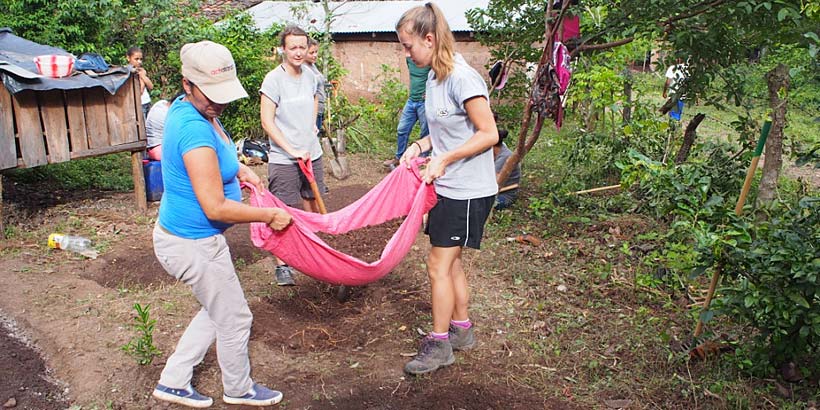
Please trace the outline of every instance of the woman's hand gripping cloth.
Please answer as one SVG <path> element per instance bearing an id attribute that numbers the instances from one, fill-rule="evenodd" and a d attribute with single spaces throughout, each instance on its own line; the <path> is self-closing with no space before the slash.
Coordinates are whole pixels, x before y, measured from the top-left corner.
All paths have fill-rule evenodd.
<path id="1" fill-rule="evenodd" d="M 251 239 L 255 246 L 267 250 L 298 270 L 316 279 L 333 284 L 356 286 L 373 282 L 383 277 L 398 265 L 411 248 L 419 231 L 423 217 L 437 202 L 433 185 L 424 183 L 419 176 L 418 161 L 410 168 L 399 166 L 359 200 L 338 211 L 322 215 L 288 207 L 269 192 L 258 192 L 251 186 L 250 204 L 259 207 L 278 207 L 286 209 L 293 217 L 293 223 L 281 231 L 274 231 L 263 223 L 252 223 L 250 227 Z M 406 215 L 406 218 L 384 248 L 378 261 L 369 263 L 335 250 L 322 241 L 315 233 L 341 234 L 368 226 L 377 225 Z"/>

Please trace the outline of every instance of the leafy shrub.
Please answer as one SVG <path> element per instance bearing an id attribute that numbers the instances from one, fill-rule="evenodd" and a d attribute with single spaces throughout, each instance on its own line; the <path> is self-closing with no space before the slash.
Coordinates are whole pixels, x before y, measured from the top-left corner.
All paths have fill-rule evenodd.
<path id="1" fill-rule="evenodd" d="M 805 197 L 792 210 L 772 209 L 774 217 L 770 220 L 759 221 L 751 227 L 749 237 L 739 237 L 737 243 L 724 248 L 720 262 L 724 267 L 724 272 L 736 279 L 723 289 L 721 297 L 716 300 L 716 309 L 748 323 L 756 329 L 758 342 L 752 352 L 756 366 L 755 370 L 770 372 L 772 367 L 790 361 L 805 365 L 807 370 L 816 374 L 820 368 L 820 279 L 820 198 Z"/>

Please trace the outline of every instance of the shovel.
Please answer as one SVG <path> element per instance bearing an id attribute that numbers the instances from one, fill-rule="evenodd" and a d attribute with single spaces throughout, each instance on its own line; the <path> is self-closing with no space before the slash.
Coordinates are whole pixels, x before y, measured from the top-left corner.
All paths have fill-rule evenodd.
<path id="1" fill-rule="evenodd" d="M 331 113 L 331 98 L 326 99 L 325 112 L 326 119 L 323 125 L 325 138 L 322 141 L 323 150 L 325 153 L 332 152 L 333 158 L 329 163 L 332 176 L 339 180 L 343 180 L 349 177 L 351 174 L 350 166 L 345 155 L 345 138 L 343 126 L 336 130 L 337 138 L 335 144 L 330 137 L 330 123 L 332 118 Z M 336 98 L 339 83 L 336 81 L 332 81 L 333 88 L 332 97 Z"/>

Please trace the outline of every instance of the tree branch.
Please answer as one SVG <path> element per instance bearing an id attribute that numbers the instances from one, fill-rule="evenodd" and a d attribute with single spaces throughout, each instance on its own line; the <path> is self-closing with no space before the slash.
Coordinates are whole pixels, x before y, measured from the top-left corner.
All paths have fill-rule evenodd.
<path id="1" fill-rule="evenodd" d="M 726 0 L 715 0 L 708 4 L 704 1 L 699 4 L 692 7 L 693 8 L 704 6 L 703 8 L 686 13 L 671 17 L 662 23 L 660 25 L 669 27 L 673 22 L 685 19 L 706 13 L 708 11 L 712 8 L 722 4 L 726 2 Z"/>

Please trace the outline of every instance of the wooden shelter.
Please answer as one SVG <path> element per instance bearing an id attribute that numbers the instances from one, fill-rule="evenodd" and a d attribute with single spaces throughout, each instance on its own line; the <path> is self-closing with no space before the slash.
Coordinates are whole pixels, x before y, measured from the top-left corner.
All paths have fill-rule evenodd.
<path id="1" fill-rule="evenodd" d="M 54 89 L 45 91 L 23 90 L 13 94 L 0 84 L 0 171 L 15 168 L 25 168 L 126 151 L 131 152 L 131 158 L 135 200 L 138 207 L 143 210 L 147 209 L 145 186 L 142 163 L 142 154 L 146 146 L 145 126 L 140 100 L 140 86 L 137 74 L 132 74 L 113 96 L 104 87 L 96 87 L 67 90 Z M 2 184 L 0 184 L 0 199 L 2 199 Z M 0 80 L 7 74 L 0 73 Z"/>

